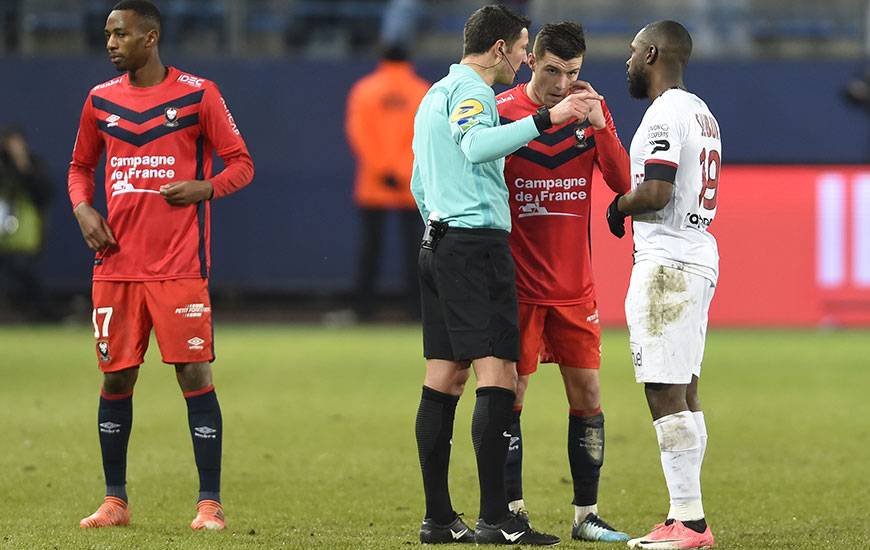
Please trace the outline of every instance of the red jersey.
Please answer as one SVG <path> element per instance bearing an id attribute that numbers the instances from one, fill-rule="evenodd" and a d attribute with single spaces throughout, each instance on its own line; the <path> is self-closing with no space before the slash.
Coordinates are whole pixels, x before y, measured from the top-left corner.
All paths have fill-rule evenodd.
<path id="1" fill-rule="evenodd" d="M 94 188 L 94 172 L 103 148 L 106 152 L 105 188 L 109 223 L 119 245 L 95 257 L 93 279 L 111 281 L 141 281 L 207 277 L 210 260 L 210 201 L 184 206 L 170 206 L 159 192 L 160 185 L 183 180 L 210 180 L 217 198 L 227 195 L 247 185 L 253 177 L 253 163 L 232 116 L 215 84 L 207 80 L 169 67 L 167 77 L 156 86 L 140 87 L 130 85 L 127 73 L 92 88 L 85 102 L 68 175 L 68 190 L 73 207 L 83 201 L 92 203 Z M 212 157 L 214 151 L 224 160 L 225 169 L 212 178 Z"/>
<path id="2" fill-rule="evenodd" d="M 585 123 L 579 125 L 573 122 L 553 127 L 507 157 L 505 163 L 505 180 L 508 187 L 512 221 L 510 244 L 516 265 L 517 293 L 519 302 L 547 305 L 567 305 L 591 302 L 595 299 L 594 283 L 591 269 L 590 218 L 593 166 L 598 165 L 608 186 L 616 193 L 627 193 L 630 189 L 630 159 L 618 137 L 611 115 L 606 105 L 601 102 L 607 125 L 598 131 Z M 540 106 L 532 101 L 526 91 L 526 84 L 521 84 L 497 96 L 497 103 L 502 124 L 512 122 L 534 113 Z"/>

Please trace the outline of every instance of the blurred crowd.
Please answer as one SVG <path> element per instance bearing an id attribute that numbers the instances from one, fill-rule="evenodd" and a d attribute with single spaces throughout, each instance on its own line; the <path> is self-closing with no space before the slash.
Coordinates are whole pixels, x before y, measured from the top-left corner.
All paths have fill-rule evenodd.
<path id="1" fill-rule="evenodd" d="M 32 153 L 23 131 L 19 127 L 12 126 L 0 129 L 0 307 L 14 311 L 19 315 L 29 320 L 43 320 L 53 316 L 46 301 L 44 289 L 37 273 L 37 261 L 43 248 L 48 207 L 52 199 L 53 189 L 42 160 Z"/>
<path id="2" fill-rule="evenodd" d="M 376 56 L 379 42 L 413 44 L 415 56 L 436 58 L 455 57 L 459 46 L 455 39 L 468 13 L 486 2 L 460 0 L 164 0 L 158 3 L 165 17 L 164 48 L 194 55 L 345 57 L 361 54 Z M 661 0 L 644 4 L 632 0 L 508 0 L 503 2 L 529 15 L 534 23 L 564 19 L 580 20 L 596 45 L 596 57 L 623 57 L 625 40 L 647 21 L 679 15 L 696 38 L 695 57 L 799 57 L 811 54 L 817 57 L 860 57 L 868 53 L 868 0 Z M 0 54 L 49 55 L 77 55 L 103 48 L 103 22 L 113 0 L 0 0 Z"/>

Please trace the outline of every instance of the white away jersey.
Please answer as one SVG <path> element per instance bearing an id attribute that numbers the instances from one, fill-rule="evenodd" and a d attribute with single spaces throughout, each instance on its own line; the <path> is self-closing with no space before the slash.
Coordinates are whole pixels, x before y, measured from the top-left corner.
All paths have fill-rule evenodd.
<path id="1" fill-rule="evenodd" d="M 666 91 L 650 105 L 632 141 L 630 149 L 632 180 L 632 190 L 649 178 L 674 182 L 673 195 L 666 207 L 656 212 L 633 216 L 633 226 L 635 261 L 650 260 L 696 273 L 716 283 L 718 275 L 718 251 L 715 238 L 707 231 L 716 214 L 718 185 L 721 163 L 721 141 L 718 123 L 704 102 L 695 95 L 680 89 L 671 89 Z"/>

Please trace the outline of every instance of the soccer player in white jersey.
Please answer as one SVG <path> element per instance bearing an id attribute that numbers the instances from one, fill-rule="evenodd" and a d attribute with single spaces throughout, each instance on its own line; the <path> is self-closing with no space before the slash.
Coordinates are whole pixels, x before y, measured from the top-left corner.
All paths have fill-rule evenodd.
<path id="1" fill-rule="evenodd" d="M 625 235 L 624 218 L 631 215 L 635 250 L 633 268 L 625 305 L 636 380 L 645 384 L 645 391 L 660 449 L 662 466 L 670 497 L 670 508 L 665 522 L 657 525 L 646 536 L 628 541 L 631 548 L 669 549 L 674 548 L 708 548 L 715 542 L 706 521 L 701 499 L 700 472 L 708 436 L 697 393 L 709 307 L 718 277 L 718 253 L 715 238 L 707 231 L 715 216 L 721 157 L 720 127 L 704 102 L 684 87 L 683 74 L 692 50 L 691 36 L 679 22 L 661 21 L 644 27 L 631 42 L 631 56 L 627 62 L 629 87 L 632 97 L 651 101 L 630 148 L 633 191 L 614 200 L 606 212 L 610 229 L 618 237 Z"/>

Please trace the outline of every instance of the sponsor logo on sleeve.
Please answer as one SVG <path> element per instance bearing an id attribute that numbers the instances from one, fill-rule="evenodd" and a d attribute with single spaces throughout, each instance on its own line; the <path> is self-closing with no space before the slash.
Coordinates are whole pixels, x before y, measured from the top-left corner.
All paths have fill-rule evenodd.
<path id="1" fill-rule="evenodd" d="M 476 117 L 484 112 L 484 107 L 482 103 L 475 99 L 470 99 L 461 102 L 454 110 L 450 118 L 450 122 L 457 124 L 462 132 L 464 133 L 480 122 Z"/>
<path id="2" fill-rule="evenodd" d="M 650 145 L 653 145 L 653 150 L 652 148 L 651 154 L 655 154 L 657 152 L 664 151 L 668 151 L 670 148 L 670 144 L 668 140 L 664 139 L 660 139 L 658 140 L 654 140 L 650 141 Z"/>
<path id="3" fill-rule="evenodd" d="M 669 126 L 666 122 L 661 124 L 654 124 L 650 125 L 647 129 L 647 139 L 651 141 L 656 139 L 665 138 L 669 137 Z"/>
<path id="4" fill-rule="evenodd" d="M 227 119 L 232 131 L 236 135 L 240 135 L 240 132 L 234 120 L 234 118 L 226 102 L 222 96 L 220 98 L 222 104 L 224 108 Z"/>

